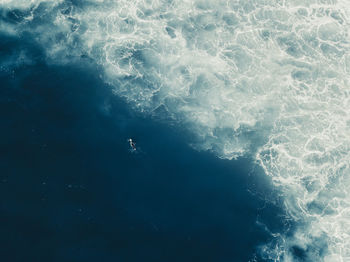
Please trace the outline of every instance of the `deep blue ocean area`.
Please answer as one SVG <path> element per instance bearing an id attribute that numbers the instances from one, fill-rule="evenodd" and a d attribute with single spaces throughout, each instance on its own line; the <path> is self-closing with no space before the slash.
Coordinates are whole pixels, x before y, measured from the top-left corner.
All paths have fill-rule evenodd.
<path id="1" fill-rule="evenodd" d="M 235 160 L 221 160 L 210 152 L 198 152 L 190 147 L 191 135 L 179 127 L 132 111 L 126 102 L 113 94 L 110 87 L 102 82 L 99 76 L 99 70 L 86 59 L 77 64 L 62 66 L 45 64 L 41 50 L 29 36 L 18 38 L 0 35 L 0 59 L 4 61 L 12 59 L 20 50 L 25 50 L 34 62 L 29 65 L 21 65 L 0 71 L 0 238 L 1 262 L 96 262 L 124 261 L 129 262 L 178 262 L 195 261 L 230 262 L 263 261 L 257 253 L 257 247 L 271 240 L 271 235 L 256 220 L 262 221 L 272 232 L 283 229 L 281 210 L 265 201 L 257 192 L 269 191 L 269 181 L 255 169 L 252 161 L 246 158 Z M 135 140 L 139 153 L 131 152 L 127 140 L 130 136 Z M 256 194 L 249 193 L 253 187 Z"/>

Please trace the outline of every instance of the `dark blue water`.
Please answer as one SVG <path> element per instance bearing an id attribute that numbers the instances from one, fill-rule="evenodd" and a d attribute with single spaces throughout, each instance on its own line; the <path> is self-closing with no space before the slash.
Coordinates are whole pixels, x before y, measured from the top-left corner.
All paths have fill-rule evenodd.
<path id="1" fill-rule="evenodd" d="M 279 210 L 248 192 L 248 188 L 255 183 L 262 193 L 268 185 L 265 180 L 250 174 L 253 165 L 247 158 L 235 161 L 221 160 L 208 152 L 196 152 L 187 145 L 193 139 L 187 133 L 168 124 L 147 118 L 129 110 L 127 104 L 112 94 L 111 89 L 98 79 L 98 69 L 89 64 L 88 60 L 83 58 L 79 64 L 66 66 L 47 65 L 43 61 L 41 51 L 30 38 L 0 37 L 1 64 L 16 59 L 20 50 L 25 50 L 35 62 L 30 65 L 3 67 L 0 73 L 0 119 L 0 239 L 1 261 L 54 261 L 88 262 L 93 261 L 137 261 L 162 262 L 211 261 L 215 262 L 246 261 L 253 258 L 257 246 L 270 240 L 268 233 L 256 223 L 258 217 L 268 223 L 271 229 L 281 228 Z M 127 141 L 128 137 L 133 137 L 142 153 L 130 153 Z"/>

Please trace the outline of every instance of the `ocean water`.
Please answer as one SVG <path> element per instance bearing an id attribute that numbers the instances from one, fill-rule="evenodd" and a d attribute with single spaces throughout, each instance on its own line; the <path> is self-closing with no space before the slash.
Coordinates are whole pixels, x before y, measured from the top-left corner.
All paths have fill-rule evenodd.
<path id="1" fill-rule="evenodd" d="M 115 96 L 110 87 L 102 82 L 92 64 L 61 66 L 49 66 L 41 61 L 42 53 L 31 41 L 30 37 L 18 40 L 3 35 L 1 49 L 6 55 L 25 49 L 35 57 L 32 65 L 19 66 L 1 74 L 1 117 L 2 121 L 0 161 L 1 261 L 153 261 L 260 261 L 259 246 L 273 238 L 262 224 L 270 224 L 271 230 L 278 231 L 284 229 L 283 212 L 277 205 L 270 204 L 262 197 L 269 186 L 269 181 L 260 178 L 257 170 L 252 169 L 252 161 L 244 158 L 234 161 L 217 159 L 212 153 L 195 151 L 187 144 L 193 139 L 187 131 L 170 125 L 165 121 L 157 121 L 131 110 L 125 102 Z M 137 152 L 130 151 L 127 139 L 131 135 L 137 143 Z"/>
<path id="2" fill-rule="evenodd" d="M 89 201 L 98 201 L 95 208 L 106 202 L 128 211 L 126 215 L 100 216 L 118 229 L 108 243 L 102 231 L 75 249 L 67 243 L 64 260 L 97 258 L 115 251 L 120 257 L 106 259 L 162 261 L 325 261 L 350 261 L 350 183 L 349 179 L 350 141 L 350 104 L 349 3 L 345 0 L 249 0 L 245 1 L 173 0 L 88 0 L 84 1 L 2 0 L 0 4 L 1 16 L 1 74 L 6 87 L 2 89 L 4 154 L 2 167 L 29 184 L 36 172 L 52 179 L 52 188 L 46 192 L 59 197 L 59 183 L 82 192 L 92 192 L 84 188 L 82 170 L 90 174 L 90 185 L 100 186 L 101 196 L 94 190 Z M 128 151 L 126 139 L 134 136 L 141 152 L 135 155 Z M 137 218 L 143 218 L 151 228 L 142 226 L 127 230 L 123 223 L 130 225 Z M 74 197 L 83 202 L 78 193 L 68 193 L 65 209 Z M 14 217 L 21 216 L 13 210 L 4 201 L 3 207 Z M 191 244 L 185 241 L 188 230 L 196 237 Z M 34 154 L 33 145 L 42 146 L 40 153 Z M 127 202 L 118 202 L 118 193 L 121 198 L 130 197 Z M 117 251 L 110 246 L 112 242 L 119 243 Z M 56 142 L 53 150 L 45 140 Z M 9 244 L 9 248 L 19 241 L 19 236 Z M 9 195 L 16 192 L 8 185 Z M 89 235 L 84 227 L 79 233 Z M 56 224 L 65 219 L 58 216 Z M 41 134 L 37 126 L 46 130 Z M 7 175 L 4 183 L 11 180 Z"/>

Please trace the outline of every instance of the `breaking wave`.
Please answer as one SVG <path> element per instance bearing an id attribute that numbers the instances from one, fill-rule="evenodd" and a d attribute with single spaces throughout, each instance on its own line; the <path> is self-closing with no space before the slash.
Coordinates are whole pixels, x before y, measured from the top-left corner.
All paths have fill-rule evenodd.
<path id="1" fill-rule="evenodd" d="M 197 137 L 192 146 L 200 150 L 212 150 L 218 157 L 232 159 L 245 155 L 253 157 L 270 177 L 277 192 L 283 197 L 286 214 L 298 225 L 294 232 L 273 234 L 276 239 L 260 248 L 263 258 L 278 261 L 350 261 L 350 44 L 350 11 L 347 1 L 327 0 L 249 0 L 245 1 L 175 0 L 77 0 L 63 1 L 33 0 L 29 1 L 13 0 L 1 0 L 1 33 L 18 37 L 29 33 L 45 51 L 47 63 L 68 63 L 89 59 L 103 68 L 102 78 L 113 87 L 115 94 L 124 98 L 135 109 L 158 118 L 166 118 L 187 127 Z M 28 56 L 23 51 L 15 62 L 30 63 Z M 12 65 L 10 59 L 1 61 L 1 69 Z"/>

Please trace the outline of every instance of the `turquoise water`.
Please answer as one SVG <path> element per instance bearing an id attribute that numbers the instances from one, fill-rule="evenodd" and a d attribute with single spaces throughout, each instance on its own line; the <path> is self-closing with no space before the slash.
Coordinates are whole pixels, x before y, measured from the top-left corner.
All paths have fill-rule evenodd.
<path id="1" fill-rule="evenodd" d="M 183 0 L 165 1 L 115 1 L 111 0 L 65 1 L 34 0 L 29 2 L 3 0 L 1 4 L 1 31 L 8 44 L 23 37 L 31 40 L 30 48 L 2 53 L 1 71 L 10 75 L 15 68 L 35 65 L 37 59 L 49 66 L 67 66 L 91 63 L 100 81 L 106 84 L 117 99 L 124 101 L 129 109 L 145 117 L 179 129 L 184 135 L 183 143 L 200 152 L 209 152 L 215 158 L 235 161 L 244 157 L 262 169 L 261 178 L 272 181 L 269 189 L 257 194 L 271 203 L 275 195 L 284 210 L 283 221 L 292 228 L 283 227 L 278 231 L 272 230 L 266 221 L 258 223 L 272 238 L 259 246 L 260 258 L 275 261 L 348 261 L 350 256 L 349 207 L 349 80 L 349 8 L 346 0 L 280 1 L 251 0 L 247 1 L 187 1 Z M 109 102 L 102 107 L 107 115 L 112 114 Z"/>

